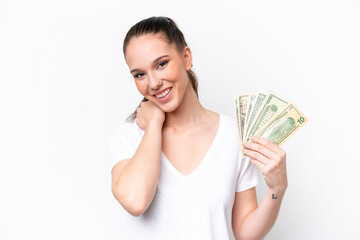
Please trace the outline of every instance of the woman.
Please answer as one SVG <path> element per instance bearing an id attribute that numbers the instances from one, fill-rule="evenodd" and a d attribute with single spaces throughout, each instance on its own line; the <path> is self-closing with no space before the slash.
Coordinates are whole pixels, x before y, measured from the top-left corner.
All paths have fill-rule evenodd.
<path id="1" fill-rule="evenodd" d="M 145 97 L 137 109 L 128 120 L 115 128 L 109 139 L 109 153 L 112 163 L 112 193 L 126 211 L 124 215 L 124 224 L 121 233 L 123 239 L 233 239 L 263 239 L 270 230 L 276 220 L 287 185 L 286 164 L 286 156 L 283 150 L 265 139 L 256 137 L 249 143 L 243 143 L 243 153 L 250 157 L 242 158 L 237 134 L 236 121 L 232 117 L 206 109 L 200 104 L 197 91 L 198 85 L 196 77 L 192 70 L 192 54 L 180 30 L 171 18 L 161 17 L 152 17 L 143 20 L 133 26 L 126 35 L 123 47 L 124 56 L 138 90 Z M 259 168 L 269 188 L 258 207 L 255 186 L 259 183 Z"/>

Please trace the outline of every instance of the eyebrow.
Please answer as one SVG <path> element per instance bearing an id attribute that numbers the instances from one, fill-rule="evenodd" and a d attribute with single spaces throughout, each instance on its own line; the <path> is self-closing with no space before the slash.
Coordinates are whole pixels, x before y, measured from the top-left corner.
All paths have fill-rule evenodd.
<path id="1" fill-rule="evenodd" d="M 169 55 L 163 55 L 159 57 L 154 60 L 153 63 L 154 63 L 158 61 L 162 58 L 165 57 L 169 57 Z M 141 71 L 138 69 L 134 69 L 129 72 L 132 73 L 136 71 Z"/>

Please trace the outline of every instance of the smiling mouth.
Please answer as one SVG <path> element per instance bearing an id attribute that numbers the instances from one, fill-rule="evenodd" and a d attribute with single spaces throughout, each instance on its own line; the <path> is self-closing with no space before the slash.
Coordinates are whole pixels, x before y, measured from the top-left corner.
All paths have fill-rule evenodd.
<path id="1" fill-rule="evenodd" d="M 171 91 L 172 87 L 168 88 L 166 90 L 159 94 L 155 95 L 153 95 L 157 98 L 163 98 L 168 95 L 169 92 Z"/>

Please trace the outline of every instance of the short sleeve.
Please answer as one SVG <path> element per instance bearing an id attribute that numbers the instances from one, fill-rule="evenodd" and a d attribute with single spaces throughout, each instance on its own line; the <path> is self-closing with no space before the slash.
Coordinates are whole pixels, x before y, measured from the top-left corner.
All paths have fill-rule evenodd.
<path id="1" fill-rule="evenodd" d="M 136 137 L 136 131 L 132 123 L 124 122 L 119 125 L 112 130 L 108 136 L 107 149 L 109 160 L 110 167 L 110 171 L 118 162 L 128 158 L 132 158 L 135 153 L 137 148 L 134 144 Z"/>
<path id="2" fill-rule="evenodd" d="M 237 182 L 236 192 L 241 192 L 249 189 L 259 184 L 260 175 L 259 170 L 250 160 L 250 157 L 243 157 L 240 155 L 241 160 L 241 164 Z"/>

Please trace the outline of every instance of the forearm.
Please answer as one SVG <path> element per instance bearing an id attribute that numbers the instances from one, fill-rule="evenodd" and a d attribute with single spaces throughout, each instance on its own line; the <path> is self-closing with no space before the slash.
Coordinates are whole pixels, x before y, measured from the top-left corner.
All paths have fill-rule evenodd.
<path id="1" fill-rule="evenodd" d="M 276 221 L 285 192 L 285 190 L 276 192 L 272 191 L 269 189 L 266 193 L 257 209 L 247 216 L 244 221 L 240 226 L 238 240 L 244 239 L 249 240 L 253 240 L 264 239 L 267 234 L 271 229 Z"/>
<path id="2" fill-rule="evenodd" d="M 157 186 L 160 168 L 162 137 L 162 125 L 155 122 L 150 122 L 146 129 L 141 142 L 138 147 L 138 148 L 133 157 L 122 171 L 117 181 L 116 186 L 122 199 L 126 199 L 127 203 L 139 209 L 145 210 L 150 204 L 155 194 Z"/>

